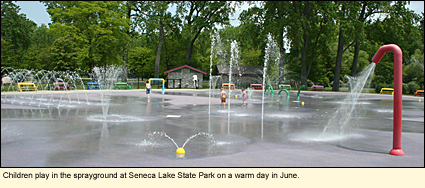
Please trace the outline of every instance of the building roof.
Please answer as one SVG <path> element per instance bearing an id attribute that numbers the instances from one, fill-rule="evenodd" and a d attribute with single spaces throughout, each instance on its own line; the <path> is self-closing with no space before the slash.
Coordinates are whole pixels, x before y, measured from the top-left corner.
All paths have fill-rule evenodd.
<path id="1" fill-rule="evenodd" d="M 172 69 L 165 71 L 164 74 L 166 74 L 183 68 L 188 68 L 201 73 L 203 74 L 207 74 L 207 73 L 198 69 L 191 67 L 187 65 L 185 65 Z"/>
<path id="2" fill-rule="evenodd" d="M 233 65 L 232 68 L 232 75 L 249 76 L 263 76 L 263 67 L 261 66 L 241 65 L 235 66 L 237 65 Z M 229 69 L 230 65 L 216 65 L 212 73 L 212 75 L 228 75 L 229 73 Z"/>

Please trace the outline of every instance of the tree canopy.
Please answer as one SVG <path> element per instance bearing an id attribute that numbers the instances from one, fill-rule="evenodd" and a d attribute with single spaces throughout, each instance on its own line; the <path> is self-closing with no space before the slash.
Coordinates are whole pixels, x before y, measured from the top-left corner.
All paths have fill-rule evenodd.
<path id="1" fill-rule="evenodd" d="M 165 77 L 164 71 L 186 64 L 208 72 L 210 63 L 212 34 L 217 30 L 221 39 L 224 63 L 230 63 L 230 43 L 236 39 L 240 53 L 239 65 L 248 65 L 263 66 L 268 35 L 272 36 L 276 42 L 280 59 L 273 67 L 267 67 L 268 74 L 277 76 L 279 83 L 295 83 L 299 86 L 313 83 L 327 85 L 333 83 L 333 91 L 338 91 L 344 75 L 354 76 L 371 63 L 371 59 L 381 45 L 396 44 L 403 50 L 403 83 L 414 82 L 423 88 L 424 42 L 424 33 L 423 14 L 418 14 L 406 7 L 409 1 L 224 1 L 41 1 L 45 6 L 53 24 L 38 26 L 23 14 L 19 14 L 20 7 L 11 1 L 2 1 L 1 24 L 1 55 L 2 67 L 55 70 L 91 70 L 94 66 L 121 65 L 133 76 L 142 77 Z M 373 84 L 393 84 L 393 58 L 386 54 L 376 68 Z M 231 17 L 242 4 L 250 6 L 239 15 L 240 26 L 230 25 Z M 217 64 L 218 60 L 214 59 L 213 63 Z"/>

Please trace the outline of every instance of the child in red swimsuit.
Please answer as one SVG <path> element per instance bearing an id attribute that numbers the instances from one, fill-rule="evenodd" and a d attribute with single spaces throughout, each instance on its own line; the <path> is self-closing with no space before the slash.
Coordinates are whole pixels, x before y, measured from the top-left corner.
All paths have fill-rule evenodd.
<path id="1" fill-rule="evenodd" d="M 220 109 L 223 105 L 223 103 L 225 108 L 225 105 L 227 94 L 223 89 L 222 87 L 221 90 L 221 104 Z"/>

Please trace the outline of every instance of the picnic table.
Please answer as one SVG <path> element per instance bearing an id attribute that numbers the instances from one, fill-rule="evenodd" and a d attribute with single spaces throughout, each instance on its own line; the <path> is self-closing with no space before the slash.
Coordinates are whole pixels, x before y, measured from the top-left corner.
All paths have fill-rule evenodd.
<path id="1" fill-rule="evenodd" d="M 424 96 L 424 90 L 417 90 L 414 94 L 414 96 Z"/>
<path id="2" fill-rule="evenodd" d="M 261 84 L 250 84 L 250 88 L 253 89 L 261 89 L 262 90 L 263 89 L 263 85 Z"/>
<path id="3" fill-rule="evenodd" d="M 319 91 L 319 89 L 323 91 L 324 91 L 324 86 L 318 85 L 314 85 L 312 86 L 311 87 L 311 91 Z"/>
<path id="4" fill-rule="evenodd" d="M 229 89 L 229 83 L 223 83 L 222 86 L 223 89 Z M 230 89 L 235 89 L 235 86 L 232 82 L 230 85 Z"/>
<path id="5" fill-rule="evenodd" d="M 70 90 L 70 87 L 67 82 L 54 82 L 53 85 L 54 91 L 59 90 Z"/>
<path id="6" fill-rule="evenodd" d="M 37 88 L 34 83 L 28 82 L 20 82 L 22 83 L 18 83 L 18 90 L 19 92 L 26 91 L 37 91 Z"/>
<path id="7" fill-rule="evenodd" d="M 289 87 L 290 91 L 291 89 L 291 85 L 284 84 L 280 84 L 278 87 L 280 88 L 278 89 L 285 89 L 285 87 Z"/>
<path id="8" fill-rule="evenodd" d="M 101 83 L 97 82 L 88 82 L 87 84 L 87 88 L 88 90 L 97 89 L 101 90 L 103 89 Z"/>
<path id="9" fill-rule="evenodd" d="M 380 92 L 380 94 L 390 94 L 394 95 L 394 89 L 392 88 L 382 88 Z"/>
<path id="10" fill-rule="evenodd" d="M 125 82 L 116 82 L 118 83 L 114 83 L 115 88 L 116 90 L 119 89 L 130 89 L 131 91 L 131 86 L 130 86 Z"/>

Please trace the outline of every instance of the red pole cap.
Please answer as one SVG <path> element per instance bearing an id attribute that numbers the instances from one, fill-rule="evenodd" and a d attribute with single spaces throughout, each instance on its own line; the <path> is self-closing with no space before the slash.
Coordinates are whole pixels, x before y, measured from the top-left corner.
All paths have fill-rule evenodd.
<path id="1" fill-rule="evenodd" d="M 372 59 L 372 63 L 373 62 L 377 64 L 378 64 L 384 55 L 385 53 L 389 52 L 393 52 L 395 54 L 401 55 L 401 51 L 400 47 L 397 45 L 393 44 L 389 44 L 387 45 L 381 46 L 376 53 Z M 399 52 L 400 54 L 398 54 Z"/>

